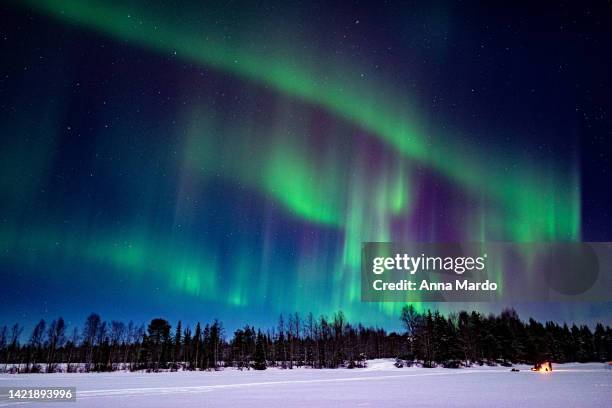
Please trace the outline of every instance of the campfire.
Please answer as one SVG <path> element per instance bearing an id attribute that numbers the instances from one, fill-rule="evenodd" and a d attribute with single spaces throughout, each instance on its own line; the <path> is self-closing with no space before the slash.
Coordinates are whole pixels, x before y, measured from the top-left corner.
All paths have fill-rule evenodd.
<path id="1" fill-rule="evenodd" d="M 536 363 L 534 367 L 530 369 L 533 371 L 546 373 L 551 372 L 552 372 L 552 366 L 551 362 L 547 361 L 545 361 L 540 363 Z"/>

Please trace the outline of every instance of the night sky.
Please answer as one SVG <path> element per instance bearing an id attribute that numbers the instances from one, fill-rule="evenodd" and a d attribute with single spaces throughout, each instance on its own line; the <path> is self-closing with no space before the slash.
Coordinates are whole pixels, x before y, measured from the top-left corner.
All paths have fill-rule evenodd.
<path id="1" fill-rule="evenodd" d="M 93 310 L 107 319 L 144 321 L 157 316 L 191 323 L 219 318 L 230 328 L 246 323 L 271 327 L 280 312 L 330 314 L 341 308 L 351 320 L 397 328 L 400 303 L 360 303 L 360 250 L 363 241 L 612 241 L 612 117 L 612 7 L 608 2 L 557 4 L 546 2 L 514 2 L 496 5 L 460 2 L 337 2 L 191 2 L 179 7 L 148 2 L 34 0 L 2 3 L 0 21 L 0 323 L 24 323 L 61 316 L 77 325 Z M 612 303 L 513 304 L 522 315 L 547 320 L 612 323 Z M 443 311 L 465 308 L 496 312 L 507 304 L 439 304 Z"/>

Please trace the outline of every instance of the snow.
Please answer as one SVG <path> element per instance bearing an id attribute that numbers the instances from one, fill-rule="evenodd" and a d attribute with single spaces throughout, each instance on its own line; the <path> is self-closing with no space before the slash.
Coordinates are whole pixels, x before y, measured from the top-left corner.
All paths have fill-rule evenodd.
<path id="1" fill-rule="evenodd" d="M 403 407 L 407 406 L 426 407 L 448 406 L 463 407 L 513 407 L 534 406 L 538 407 L 581 406 L 600 407 L 609 406 L 612 399 L 612 370 L 606 370 L 601 363 L 553 365 L 553 373 L 532 373 L 527 366 L 519 366 L 520 372 L 511 372 L 507 367 L 480 367 L 457 369 L 431 368 L 395 368 L 392 360 L 369 360 L 367 369 L 354 369 L 320 370 L 303 368 L 291 370 L 271 369 L 263 371 L 241 371 L 230 369 L 217 372 L 114 373 L 38 374 L 0 375 L 0 387 L 77 386 L 77 402 L 55 402 L 50 406 L 58 408 L 63 407 L 164 407 L 179 406 L 212 407 L 258 406 L 263 407 L 312 407 L 323 406 L 346 407 Z M 12 406 L 16 403 L 3 401 L 0 406 Z M 25 406 L 47 405 L 33 403 Z"/>

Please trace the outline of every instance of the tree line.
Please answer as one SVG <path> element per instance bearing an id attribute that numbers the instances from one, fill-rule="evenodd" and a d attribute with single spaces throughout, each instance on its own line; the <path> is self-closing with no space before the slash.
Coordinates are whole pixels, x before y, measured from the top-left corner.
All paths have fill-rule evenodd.
<path id="1" fill-rule="evenodd" d="M 546 360 L 560 363 L 569 362 L 607 361 L 612 359 L 612 328 L 598 323 L 593 331 L 586 325 L 562 325 L 552 322 L 541 323 L 534 320 L 522 321 L 514 309 L 505 310 L 498 315 L 463 311 L 445 316 L 436 311 L 419 312 L 410 304 L 403 308 L 400 319 L 405 330 L 401 333 L 350 323 L 342 312 L 316 318 L 311 313 L 303 317 L 296 313 L 279 317 L 277 325 L 264 331 L 247 325 L 227 336 L 222 323 L 216 319 L 204 325 L 184 326 L 180 320 L 173 329 L 169 321 L 161 318 L 152 319 L 148 325 L 114 321 L 106 322 L 96 313 L 89 314 L 81 329 L 73 327 L 70 331 L 62 317 L 47 323 L 41 318 L 27 338 L 19 324 L 0 327 L 0 370 L 7 372 L 99 372 L 121 370 L 217 370 L 227 367 L 262 370 L 268 367 L 292 368 L 305 366 L 315 368 L 364 368 L 367 359 L 395 357 L 397 366 L 419 364 L 425 367 L 443 366 L 451 368 L 476 364 L 500 364 L 533 363 Z"/>
<path id="2" fill-rule="evenodd" d="M 612 328 L 597 323 L 593 332 L 587 325 L 562 325 L 549 321 L 543 324 L 531 318 L 526 322 L 521 321 L 515 309 L 507 309 L 496 315 L 492 314 L 485 316 L 474 311 L 470 313 L 463 311 L 445 316 L 437 312 L 418 313 L 411 304 L 403 308 L 400 318 L 406 331 L 408 347 L 403 358 L 408 364 L 415 361 L 421 362 L 426 367 L 441 365 L 447 367 L 475 364 L 497 364 L 508 365 L 522 363 L 532 364 L 537 362 L 550 361 L 558 363 L 575 362 L 604 362 L 612 359 Z"/>

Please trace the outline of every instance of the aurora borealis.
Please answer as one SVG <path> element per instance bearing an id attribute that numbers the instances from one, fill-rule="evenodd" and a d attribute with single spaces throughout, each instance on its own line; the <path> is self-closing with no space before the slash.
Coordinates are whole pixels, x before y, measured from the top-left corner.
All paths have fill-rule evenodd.
<path id="1" fill-rule="evenodd" d="M 557 40 L 572 39 L 572 32 L 539 37 L 529 46 L 520 28 L 486 23 L 485 15 L 472 16 L 485 33 L 464 21 L 470 12 L 449 4 L 415 7 L 397 5 L 344 7 L 314 3 L 310 6 L 190 3 L 181 8 L 139 2 L 42 0 L 10 3 L 4 7 L 3 75 L 2 95 L 0 267 L 3 281 L 1 296 L 12 305 L 0 311 L 1 320 L 38 318 L 41 313 L 63 314 L 78 321 L 92 309 L 117 318 L 149 318 L 152 313 L 174 318 L 219 317 L 237 325 L 248 319 L 270 324 L 283 311 L 330 313 L 338 309 L 378 325 L 396 321 L 400 303 L 361 304 L 359 297 L 360 246 L 366 241 L 568 241 L 606 239 L 607 199 L 594 187 L 606 182 L 603 173 L 585 183 L 584 176 L 600 158 L 601 141 L 580 149 L 594 135 L 584 125 L 585 115 L 595 119 L 596 103 L 585 106 L 571 67 L 584 44 L 571 42 L 559 61 L 549 62 L 544 51 L 554 49 Z M 555 319 L 574 312 L 584 318 L 605 315 L 610 305 L 558 307 Z M 610 57 L 602 67 L 593 67 L 592 83 L 599 83 Z M 585 78 L 579 87 L 596 95 Z M 564 16 L 549 16 L 551 26 Z M 611 122 L 597 122 L 599 132 Z"/>

